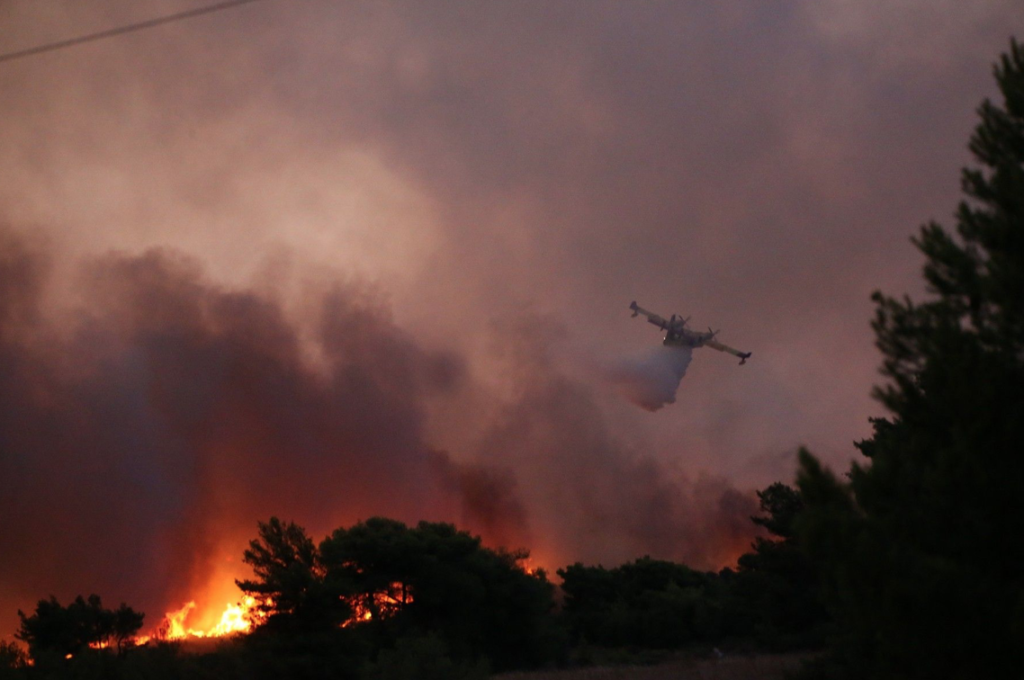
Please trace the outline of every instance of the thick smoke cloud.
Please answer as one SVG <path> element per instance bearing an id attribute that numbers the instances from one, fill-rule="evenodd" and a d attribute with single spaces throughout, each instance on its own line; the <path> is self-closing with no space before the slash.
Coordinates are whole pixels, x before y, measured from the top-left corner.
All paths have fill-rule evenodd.
<path id="1" fill-rule="evenodd" d="M 3 320 L 0 431 L 0 512 L 5 528 L 0 539 L 0 577 L 5 605 L 14 597 L 76 589 L 113 590 L 149 609 L 171 597 L 189 599 L 188 589 L 202 586 L 222 545 L 252 533 L 255 521 L 275 513 L 300 520 L 319 531 L 377 513 L 411 520 L 449 517 L 460 500 L 441 495 L 435 459 L 423 441 L 423 399 L 456 388 L 463 371 L 451 355 L 425 352 L 391 324 L 377 302 L 357 290 L 336 287 L 323 296 L 315 321 L 318 364 L 307 359 L 300 335 L 274 300 L 250 291 L 226 291 L 207 281 L 194 261 L 173 252 L 150 251 L 138 256 L 109 255 L 80 273 L 79 288 L 91 303 L 60 326 L 46 323 L 41 297 L 47 284 L 46 255 L 5 234 L 0 315 Z M 465 521 L 475 528 L 473 507 L 468 505 Z"/>
<path id="2" fill-rule="evenodd" d="M 14 528 L 0 535 L 0 615 L 37 598 L 94 589 L 143 607 L 179 605 L 214 577 L 229 585 L 255 521 L 273 512 L 305 524 L 314 534 L 373 513 L 458 520 L 494 542 L 527 545 L 548 566 L 576 558 L 612 562 L 648 552 L 713 566 L 744 546 L 750 497 L 734 492 L 792 479 L 795 447 L 801 442 L 842 468 L 880 410 L 867 396 L 878 377 L 870 326 L 872 290 L 916 292 L 920 261 L 907 240 L 918 224 L 952 212 L 976 105 L 993 92 L 990 65 L 1012 32 L 1024 32 L 1019 0 L 853 3 L 846 0 L 635 3 L 607 0 L 502 3 L 385 1 L 363 4 L 269 1 L 22 60 L 0 67 L 0 219 L 26 231 L 44 226 L 60 250 L 32 239 L 4 240 L 0 519 Z M 629 356 L 659 342 L 649 325 L 628 318 L 629 300 L 722 329 L 721 341 L 755 353 L 744 367 L 710 350 L 688 369 L 675 406 L 650 413 L 621 398 L 602 370 L 578 370 L 588 357 Z M 8 1 L 0 11 L 0 46 L 15 50 L 200 6 L 202 0 Z"/>
<path id="3" fill-rule="evenodd" d="M 510 471 L 471 463 L 458 463 L 442 452 L 433 452 L 431 461 L 435 472 L 441 479 L 445 491 L 461 499 L 461 512 L 458 518 L 450 518 L 463 526 L 475 526 L 492 544 L 513 548 L 529 547 L 533 544 L 528 530 L 527 512 L 516 492 L 514 477 Z"/>
<path id="4" fill-rule="evenodd" d="M 193 598 L 202 600 L 216 574 L 243 575 L 237 559 L 257 520 L 274 514 L 303 523 L 317 537 L 338 525 L 373 516 L 452 521 L 481 534 L 490 545 L 536 548 L 537 558 L 551 568 L 572 559 L 626 559 L 647 553 L 687 558 L 701 567 L 728 562 L 751 536 L 752 499 L 719 481 L 674 479 L 649 458 L 624 449 L 608 431 L 586 387 L 562 374 L 546 357 L 544 333 L 518 330 L 515 348 L 500 359 L 517 382 L 513 394 L 492 397 L 496 414 L 479 449 L 456 457 L 433 449 L 426 434 L 431 402 L 460 399 L 473 379 L 458 354 L 426 350 L 389 320 L 385 304 L 359 284 L 328 284 L 297 319 L 271 293 L 224 287 L 210 280 L 196 261 L 172 250 L 106 254 L 79 267 L 74 281 L 80 303 L 58 310 L 49 301 L 58 282 L 50 272 L 58 250 L 4 231 L 0 278 L 0 516 L 0 604 L 8 615 L 51 593 L 63 597 L 94 591 L 131 602 L 154 616 Z"/>
<path id="5" fill-rule="evenodd" d="M 531 483 L 520 488 L 524 501 L 545 528 L 535 536 L 533 547 L 542 556 L 567 555 L 574 559 L 615 563 L 647 553 L 682 560 L 698 568 L 715 568 L 731 561 L 749 546 L 752 535 L 749 518 L 758 508 L 751 494 L 742 494 L 721 479 L 708 476 L 689 477 L 687 470 L 658 461 L 614 433 L 599 407 L 599 392 L 560 371 L 557 350 L 558 327 L 540 318 L 528 318 L 501 327 L 503 353 L 498 369 L 512 376 L 511 397 L 494 416 L 480 449 L 479 458 L 504 461 Z"/>
<path id="6" fill-rule="evenodd" d="M 621 316 L 629 299 L 721 329 L 723 342 L 754 351 L 756 359 L 739 371 L 713 356 L 690 368 L 684 390 L 701 396 L 685 413 L 615 414 L 616 428 L 645 429 L 658 456 L 671 461 L 682 441 L 691 467 L 757 487 L 791 475 L 794 461 L 775 457 L 802 441 L 839 466 L 853 454 L 849 442 L 869 434 L 868 417 L 881 411 L 868 397 L 878 363 L 869 328 L 872 290 L 915 291 L 920 263 L 907 238 L 920 222 L 950 214 L 958 196 L 957 174 L 978 101 L 993 92 L 989 66 L 1011 33 L 1024 31 L 1018 0 L 881 3 L 822 2 L 641 3 L 590 0 L 504 4 L 459 2 L 440 8 L 411 1 L 264 3 L 7 64 L 0 71 L 0 199 L 5 218 L 21 226 L 52 225 L 68 248 L 88 253 L 169 245 L 203 259 L 216 279 L 242 285 L 268 254 L 292 250 L 301 266 L 332 266 L 384 285 L 398 324 L 431 348 L 457 344 L 475 369 L 493 319 L 530 308 L 565 320 L 573 341 L 591 355 L 614 356 L 642 347 L 649 338 Z M 199 0 L 12 2 L 5 3 L 0 42 L 13 50 L 199 5 Z"/>

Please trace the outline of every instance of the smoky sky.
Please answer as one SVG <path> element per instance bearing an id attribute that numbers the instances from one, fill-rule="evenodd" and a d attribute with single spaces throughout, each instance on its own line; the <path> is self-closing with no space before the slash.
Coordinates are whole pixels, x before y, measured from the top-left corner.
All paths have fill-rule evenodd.
<path id="1" fill-rule="evenodd" d="M 423 353 L 391 325 L 371 301 L 347 289 L 324 293 L 315 336 L 322 366 L 313 370 L 304 359 L 299 338 L 274 302 L 249 292 L 228 292 L 206 283 L 197 264 L 173 252 L 151 251 L 135 257 L 111 255 L 90 263 L 78 276 L 82 292 L 104 304 L 76 310 L 57 327 L 43 318 L 39 298 L 47 283 L 46 256 L 5 234 L 3 310 L 2 448 L 4 533 L 2 538 L 4 601 L 32 586 L 40 592 L 118 585 L 141 603 L 154 604 L 169 596 L 185 597 L 221 543 L 253 531 L 255 520 L 273 513 L 304 517 L 324 532 L 333 523 L 384 513 L 407 519 L 441 518 L 459 509 L 438 499 L 422 434 L 421 400 L 430 392 L 450 390 L 460 377 L 459 363 L 451 357 Z"/>
<path id="2" fill-rule="evenodd" d="M 622 560 L 647 552 L 711 564 L 739 545 L 752 488 L 792 479 L 795 447 L 806 444 L 833 465 L 843 466 L 881 408 L 868 397 L 879 362 L 869 329 L 871 291 L 922 294 L 919 258 L 908 238 L 927 219 L 950 223 L 976 105 L 994 92 L 990 65 L 1024 23 L 1016 0 L 875 2 L 444 2 L 265 1 L 204 17 L 0 66 L 0 223 L 10 225 L 4 243 L 4 486 L 3 513 L 21 527 L 3 535 L 4 603 L 131 583 L 120 597 L 160 606 L 208 572 L 209 544 L 250 534 L 255 521 L 275 512 L 320 531 L 374 513 L 464 521 L 494 540 L 525 543 L 546 560 Z M 655 328 L 629 316 L 630 300 L 665 315 L 680 313 L 753 357 L 744 367 L 710 349 L 696 349 L 673 403 L 651 414 L 624 400 L 593 368 L 639 354 L 661 341 Z M 74 2 L 0 0 L 0 50 L 11 51 L 199 6 L 198 0 Z"/>
<path id="3" fill-rule="evenodd" d="M 531 548 L 547 567 L 582 558 L 619 560 L 653 552 L 709 568 L 729 562 L 750 541 L 754 500 L 721 479 L 692 480 L 628 449 L 605 426 L 590 389 L 548 362 L 545 335 L 524 326 L 507 332 L 515 344 L 502 360 L 515 381 L 515 394 L 497 402 L 478 447 L 456 458 L 430 445 L 425 425 L 431 403 L 454 401 L 466 419 L 484 417 L 464 404 L 474 390 L 461 355 L 425 350 L 393 321 L 374 289 L 336 283 L 306 291 L 312 309 L 296 320 L 271 294 L 213 284 L 195 259 L 170 249 L 154 249 L 135 255 L 112 253 L 82 262 L 74 276 L 79 302 L 55 315 L 45 302 L 52 280 L 51 247 L 44 241 L 4 231 L 0 277 L 0 318 L 4 319 L 0 350 L 0 513 L 7 527 L 0 540 L 3 604 L 30 609 L 31 598 L 89 590 L 114 594 L 158 614 L 204 594 L 225 555 L 239 572 L 238 556 L 259 520 L 274 514 L 298 521 L 319 538 L 332 528 L 380 514 L 405 520 L 450 521 L 481 535 L 492 547 Z"/>

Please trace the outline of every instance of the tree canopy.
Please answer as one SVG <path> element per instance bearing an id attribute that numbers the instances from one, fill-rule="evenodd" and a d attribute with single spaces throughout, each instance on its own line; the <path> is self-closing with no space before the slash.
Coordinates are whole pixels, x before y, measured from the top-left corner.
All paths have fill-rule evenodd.
<path id="1" fill-rule="evenodd" d="M 717 622 L 711 619 L 715 611 L 713 591 L 716 584 L 714 575 L 697 572 L 682 564 L 644 557 L 612 569 L 575 563 L 557 572 L 563 580 L 564 616 L 574 641 L 613 647 L 622 646 L 668 649 L 707 640 L 719 633 Z"/>
<path id="2" fill-rule="evenodd" d="M 750 518 L 754 523 L 768 530 L 770 537 L 755 537 L 753 550 L 738 558 L 738 571 L 732 588 L 742 603 L 753 628 L 752 633 L 760 643 L 770 648 L 784 649 L 813 647 L 821 644 L 828 616 L 820 601 L 817 569 L 803 549 L 795 530 L 806 506 L 800 492 L 782 483 L 775 483 L 757 493 L 763 515 Z"/>
<path id="3" fill-rule="evenodd" d="M 352 609 L 342 597 L 344 592 L 329 589 L 317 546 L 301 526 L 272 517 L 267 523 L 258 522 L 258 537 L 250 541 L 249 548 L 244 551 L 243 561 L 253 569 L 255 578 L 235 581 L 239 588 L 258 602 L 257 607 L 262 614 L 274 618 L 277 623 L 283 622 L 301 628 L 338 625 L 351 615 Z"/>
<path id="4" fill-rule="evenodd" d="M 20 626 L 15 637 L 26 643 L 33 660 L 49 655 L 58 658 L 77 654 L 93 646 L 104 646 L 115 645 L 119 651 L 132 640 L 141 628 L 145 616 L 122 603 L 117 610 L 104 609 L 99 595 L 92 594 L 86 599 L 80 595 L 66 607 L 61 605 L 55 597 L 39 601 L 34 614 L 28 615 L 19 610 Z"/>
<path id="5" fill-rule="evenodd" d="M 993 69 L 1003 103 L 983 102 L 970 148 L 979 166 L 963 170 L 962 187 L 966 196 L 956 212 L 955 234 L 932 221 L 912 240 L 925 257 L 924 274 L 930 297 L 923 303 L 876 293 L 877 312 L 873 323 L 887 381 L 875 393 L 892 415 L 874 421 L 874 435 L 857 446 L 868 461 L 852 465 L 848 481 L 841 481 L 804 452 L 798 483 L 808 508 L 799 525 L 801 537 L 822 566 L 828 597 L 839 624 L 833 662 L 852 677 L 997 677 L 999 669 L 1020 668 L 1024 660 L 1024 573 L 1019 569 L 1024 557 L 1024 417 L 1024 50 L 1015 40 Z"/>
<path id="6" fill-rule="evenodd" d="M 553 607 L 553 588 L 542 571 L 529 574 L 521 564 L 529 553 L 488 549 L 476 537 L 449 524 L 422 522 L 412 528 L 399 521 L 379 517 L 336 530 L 316 546 L 301 527 L 275 519 L 259 524 L 259 536 L 245 553 L 245 561 L 253 567 L 255 578 L 237 583 L 245 592 L 263 600 L 265 609 L 277 626 L 322 631 L 342 627 L 373 638 L 375 648 L 388 648 L 404 637 L 434 635 L 455 658 L 486 658 L 495 669 L 540 664 L 552 655 L 550 611 Z"/>

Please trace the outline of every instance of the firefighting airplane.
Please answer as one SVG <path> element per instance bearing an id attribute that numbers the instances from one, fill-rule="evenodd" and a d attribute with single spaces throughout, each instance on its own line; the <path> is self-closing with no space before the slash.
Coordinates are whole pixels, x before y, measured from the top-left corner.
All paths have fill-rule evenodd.
<path id="1" fill-rule="evenodd" d="M 666 331 L 664 342 L 665 346 L 679 346 L 695 348 L 706 346 L 739 357 L 742 366 L 751 355 L 751 352 L 742 352 L 718 342 L 713 338 L 719 331 L 713 331 L 709 328 L 707 333 L 684 328 L 690 317 L 683 319 L 674 314 L 667 320 L 659 315 L 639 307 L 634 300 L 630 306 L 633 318 L 641 314 L 647 317 L 648 322 Z"/>

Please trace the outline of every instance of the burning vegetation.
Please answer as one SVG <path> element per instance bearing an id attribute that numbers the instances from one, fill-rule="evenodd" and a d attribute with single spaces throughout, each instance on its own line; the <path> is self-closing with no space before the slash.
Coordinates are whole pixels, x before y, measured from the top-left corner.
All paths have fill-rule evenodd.
<path id="1" fill-rule="evenodd" d="M 769 533 L 739 558 L 737 571 L 705 572 L 645 557 L 613 569 L 575 564 L 561 570 L 564 607 L 554 614 L 553 589 L 544 572 L 524 569 L 525 553 L 487 549 L 479 538 L 448 524 L 422 522 L 413 528 L 383 517 L 336 530 L 317 544 L 297 525 L 270 519 L 243 555 L 254 577 L 237 583 L 246 597 L 211 628 L 196 630 L 185 623 L 196 607 L 191 601 L 168 615 L 156 639 L 139 636 L 145 616 L 126 605 L 107 610 L 96 594 L 62 605 L 52 596 L 22 618 L 18 636 L 32 656 L 0 640 L 0 674 L 23 678 L 159 677 L 280 678 L 480 677 L 487 666 L 495 670 L 559 663 L 591 646 L 670 649 L 728 641 L 740 648 L 793 648 L 821 643 L 827 627 L 833 644 L 813 677 L 1003 677 L 1024 665 L 1022 632 L 1024 476 L 1024 235 L 1024 48 L 1014 42 L 995 70 L 1006 108 L 985 101 L 971 148 L 983 167 L 966 171 L 956 236 L 929 224 L 915 241 L 927 258 L 925 273 L 933 295 L 923 304 L 879 295 L 874 326 L 889 382 L 876 392 L 891 417 L 876 420 L 873 436 L 857 445 L 867 459 L 841 480 L 802 450 L 797 490 L 778 484 L 758 494 L 765 516 L 754 520 Z M 0 577 L 19 566 L 40 570 L 68 560 L 46 559 L 53 546 L 37 537 L 120 537 L 117 545 L 132 544 L 137 534 L 123 523 L 150 499 L 126 497 L 119 506 L 78 467 L 83 460 L 127 489 L 154 470 L 96 465 L 81 442 L 134 456 L 141 440 L 155 449 L 147 460 L 237 474 L 236 452 L 267 460 L 292 441 L 310 442 L 307 465 L 319 475 L 342 450 L 372 483 L 353 487 L 370 496 L 399 476 L 422 482 L 426 456 L 411 463 L 396 451 L 422 450 L 417 405 L 396 390 L 391 409 L 387 390 L 431 362 L 400 340 L 376 355 L 380 334 L 339 332 L 365 321 L 357 310 L 331 324 L 327 345 L 365 344 L 322 388 L 293 365 L 295 337 L 270 331 L 253 344 L 252 329 L 285 331 L 274 308 L 253 297 L 223 294 L 176 275 L 161 257 L 114 261 L 115 280 L 138 298 L 127 311 L 162 309 L 164 314 L 119 317 L 140 339 L 126 351 L 100 333 L 68 347 L 130 358 L 111 385 L 89 382 L 90 365 L 76 365 L 74 378 L 59 375 L 59 345 L 41 351 L 34 298 L 41 290 L 26 260 L 0 247 L 0 432 L 4 433 L 0 501 L 18 509 L 19 491 L 61 507 L 63 516 L 23 512 L 0 533 Z M 625 465 L 607 440 L 569 431 L 564 442 L 583 441 L 587 459 L 565 458 L 590 486 L 630 499 L 626 476 L 672 515 L 675 486 L 659 486 L 656 466 L 641 475 Z M 495 442 L 528 432 L 534 410 L 550 419 L 567 403 L 576 415 L 587 403 L 577 385 L 556 377 L 544 382 Z M 378 413 L 394 446 L 367 445 L 363 432 L 336 424 L 362 422 L 366 412 Z M 175 640 L 227 637 L 234 647 L 183 660 Z M 184 390 L 174 382 L 192 365 L 202 366 L 197 379 L 222 368 L 224 389 Z M 316 488 L 245 476 L 238 485 L 296 488 L 316 503 L 339 493 L 331 483 Z M 140 417 L 132 427 L 104 427 L 142 403 L 158 404 L 166 419 Z M 300 415 L 247 403 L 252 393 L 287 393 Z M 605 529 L 617 520 L 599 498 L 572 498 Z M 61 483 L 90 493 L 71 505 L 46 493 Z M 138 382 L 156 395 L 148 402 L 116 387 Z M 336 418 L 334 402 L 378 405 Z M 38 459 L 48 461 L 47 474 L 14 475 Z M 199 465 L 195 457 L 207 450 L 230 458 Z M 85 525 L 83 508 L 111 508 Z M 391 373 L 380 385 L 363 365 Z M 586 477 L 603 454 L 605 476 Z M 679 536 L 654 530 L 657 545 Z M 196 393 L 210 397 L 204 408 L 195 406 Z M 171 437 L 147 438 L 146 426 Z M 288 427 L 263 426 L 279 417 Z M 146 365 L 146 349 L 159 360 Z M 128 664 L 149 658 L 150 667 Z"/>
<path id="2" fill-rule="evenodd" d="M 123 605 L 117 611 L 104 610 L 99 597 L 79 598 L 65 608 L 54 599 L 41 601 L 32 616 L 20 611 L 21 625 L 17 636 L 27 644 L 33 663 L 64 663 L 89 650 L 108 651 L 115 646 L 119 658 L 129 650 L 211 638 L 246 639 L 246 645 L 259 645 L 269 640 L 316 640 L 332 649 L 346 640 L 368 636 L 376 644 L 429 634 L 439 635 L 444 645 L 475 657 L 483 656 L 499 667 L 514 667 L 521 655 L 542 660 L 547 620 L 551 613 L 553 588 L 541 569 L 529 574 L 522 564 L 528 554 L 483 548 L 480 539 L 447 524 L 421 522 L 415 528 L 383 517 L 336 530 L 317 545 L 300 526 L 275 519 L 259 524 L 259 535 L 244 553 L 244 560 L 253 570 L 253 579 L 236 582 L 245 595 L 239 602 L 227 606 L 216 625 L 197 629 L 188 623 L 197 606 L 193 600 L 166 614 L 158 627 L 148 634 L 140 634 L 144 616 Z"/>
<path id="3" fill-rule="evenodd" d="M 340 287 L 323 294 L 306 328 L 290 320 L 281 301 L 264 292 L 224 289 L 207 280 L 196 262 L 168 251 L 108 255 L 82 272 L 81 293 L 104 299 L 104 306 L 49 315 L 44 293 L 53 283 L 47 246 L 0 230 L 0 367 L 0 431 L 5 447 L 0 469 L 0 505 L 20 518 L 0 534 L 0 602 L 16 610 L 14 593 L 117 592 L 150 615 L 144 624 L 118 635 L 89 623 L 63 641 L 24 627 L 64 607 L 55 601 L 22 619 L 25 642 L 41 640 L 75 659 L 92 647 L 109 654 L 140 645 L 151 651 L 168 643 L 250 639 L 339 631 L 358 638 L 369 628 L 403 638 L 409 631 L 434 631 L 449 645 L 485 656 L 495 668 L 551 658 L 550 583 L 520 553 L 486 550 L 479 539 L 445 524 L 407 525 L 379 518 L 335 531 L 318 543 L 295 525 L 271 519 L 243 554 L 253 577 L 239 582 L 242 598 L 192 587 L 219 569 L 222 548 L 244 535 L 243 518 L 265 516 L 267 507 L 325 522 L 386 512 L 402 517 L 455 518 L 494 545 L 536 545 L 543 565 L 572 558 L 617 560 L 655 551 L 706 569 L 727 563 L 749 542 L 756 500 L 719 479 L 677 479 L 652 459 L 638 458 L 608 431 L 587 387 L 557 371 L 527 329 L 515 338 L 520 395 L 497 411 L 480 444 L 488 457 L 461 459 L 437 450 L 426 440 L 427 403 L 458 391 L 465 376 L 457 355 L 426 351 L 394 325 L 374 298 Z"/>
<path id="4" fill-rule="evenodd" d="M 646 552 L 706 568 L 723 566 L 749 543 L 753 496 L 718 478 L 689 479 L 618 440 L 607 424 L 590 386 L 566 375 L 549 358 L 541 332 L 527 328 L 506 334 L 516 349 L 505 372 L 519 382 L 508 397 L 484 391 L 461 352 L 427 348 L 392 321 L 386 303 L 354 284 L 312 289 L 300 311 L 270 290 L 226 287 L 208 278 L 200 262 L 170 249 L 111 254 L 68 266 L 76 292 L 60 310 L 53 299 L 66 283 L 59 249 L 0 225 L 0 511 L 9 520 L 0 536 L 0 597 L 10 629 L 25 593 L 118 593 L 153 616 L 197 600 L 188 623 L 202 631 L 217 622 L 212 611 L 235 597 L 203 590 L 227 548 L 236 564 L 252 519 L 271 514 L 316 518 L 318 532 L 362 516 L 456 521 L 494 545 L 531 545 L 551 566 L 574 559 L 621 561 Z M 482 430 L 449 455 L 429 436 L 439 413 L 463 413 L 449 429 Z M 481 413 L 460 407 L 470 397 Z"/>
<path id="5" fill-rule="evenodd" d="M 382 665 L 436 663 L 446 669 L 444 677 L 471 677 L 479 671 L 534 667 L 566 660 L 569 650 L 590 644 L 664 649 L 763 636 L 767 630 L 801 645 L 816 639 L 824 616 L 809 590 L 791 577 L 809 569 L 793 543 L 791 525 L 803 506 L 798 493 L 780 484 L 760 494 L 766 518 L 756 520 L 779 540 L 762 540 L 755 551 L 740 558 L 741 571 L 700 572 L 679 564 L 646 557 L 611 570 L 577 563 L 560 571 L 563 608 L 555 608 L 554 587 L 543 570 L 530 564 L 528 552 L 485 548 L 479 538 L 448 524 L 424 522 L 412 527 L 391 519 L 375 518 L 333 532 L 316 544 L 301 526 L 274 518 L 263 524 L 242 557 L 254 576 L 236 582 L 244 596 L 226 606 L 217 622 L 203 628 L 189 622 L 198 610 L 194 600 L 165 614 L 159 625 L 143 635 L 143 615 L 122 604 L 118 610 L 105 610 L 97 595 L 62 606 L 54 599 L 40 601 L 33 615 L 22 613 L 18 637 L 27 644 L 32 663 L 60 674 L 88 658 L 105 659 L 113 678 L 119 673 L 118 659 L 158 659 L 160 663 L 201 664 L 197 659 L 238 655 L 256 676 L 271 672 L 260 665 L 271 655 L 277 677 L 290 677 L 310 653 L 324 665 L 313 677 L 352 677 L 356 668 L 375 678 Z M 768 592 L 785 595 L 787 610 L 778 610 L 778 599 L 763 599 Z M 788 618 L 796 602 L 799 609 L 795 626 Z"/>
<path id="6" fill-rule="evenodd" d="M 236 603 L 228 603 L 216 624 L 204 630 L 186 626 L 186 620 L 197 605 L 194 601 L 190 601 L 178 610 L 167 613 L 161 626 L 153 635 L 141 636 L 135 640 L 136 644 L 144 644 L 152 638 L 163 640 L 181 640 L 191 638 L 221 637 L 241 633 L 247 633 L 264 621 L 265 617 L 255 598 L 247 597 Z"/>

